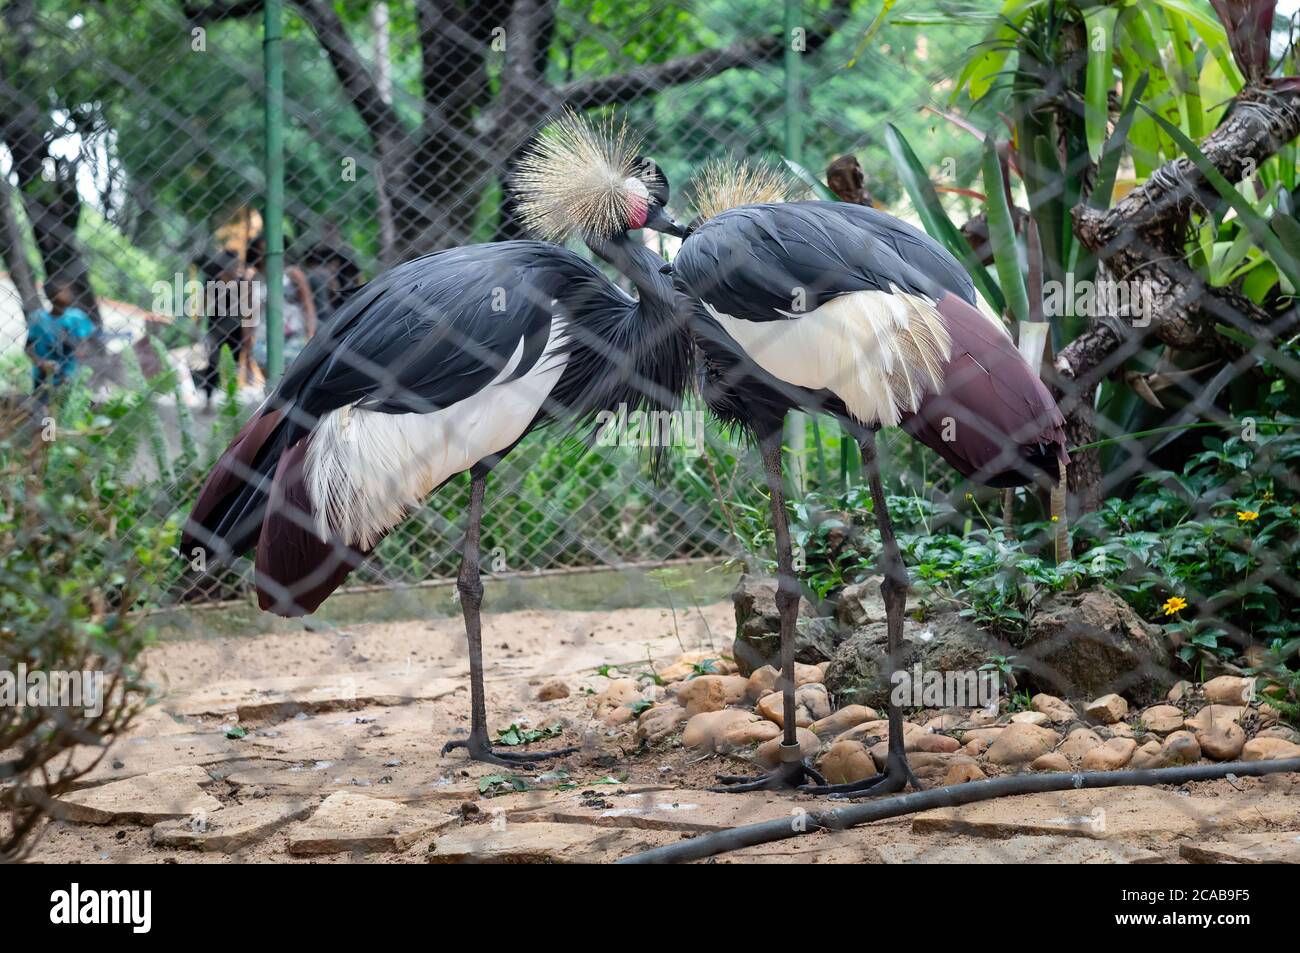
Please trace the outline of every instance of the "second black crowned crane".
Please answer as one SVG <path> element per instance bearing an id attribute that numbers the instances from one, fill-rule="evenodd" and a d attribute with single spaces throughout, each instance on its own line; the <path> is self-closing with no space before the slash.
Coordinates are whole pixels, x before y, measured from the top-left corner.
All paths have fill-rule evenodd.
<path id="1" fill-rule="evenodd" d="M 469 512 L 457 584 L 468 638 L 471 685 L 470 735 L 443 748 L 465 747 L 472 759 L 506 765 L 570 752 L 517 753 L 492 750 L 488 737 L 481 645 L 480 523 L 488 474 L 530 431 L 546 426 L 584 432 L 600 411 L 621 405 L 671 410 L 690 380 L 691 350 L 677 330 L 672 281 L 660 271 L 664 261 L 633 237 L 642 227 L 682 235 L 666 211 L 669 185 L 653 161 L 635 156 L 635 144 L 620 125 L 594 126 L 569 113 L 544 132 L 522 161 L 515 183 L 524 220 L 547 239 L 579 234 L 593 251 L 631 281 L 639 296 L 630 297 L 581 256 L 548 241 L 511 241 L 450 249 L 407 262 L 376 278 L 352 296 L 286 370 L 283 379 L 223 453 L 198 495 L 182 539 L 182 556 L 214 566 L 255 550 L 255 580 L 260 608 L 288 617 L 312 613 L 390 531 L 457 475 L 470 474 Z"/>
<path id="2" fill-rule="evenodd" d="M 900 669 L 908 578 L 890 519 L 878 463 L 875 434 L 881 426 L 902 426 L 971 480 L 999 487 L 1055 482 L 1066 458 L 1064 420 L 1052 397 L 1001 326 L 978 309 L 971 279 L 950 254 L 921 231 L 881 211 L 843 203 L 781 201 L 786 187 L 775 172 L 723 162 L 705 173 L 695 201 L 705 220 L 691 231 L 671 267 L 703 359 L 701 391 L 715 417 L 752 435 L 759 446 L 770 495 L 777 558 L 784 729 L 780 766 L 771 774 L 757 778 L 723 777 L 726 791 L 801 786 L 806 791 L 847 796 L 895 792 L 917 782 L 905 755 L 901 707 L 891 700 L 888 711 L 888 754 L 884 772 L 864 782 L 830 787 L 801 755 L 795 730 L 794 635 L 800 590 L 794 570 L 782 485 L 782 434 L 785 415 L 793 409 L 832 414 L 859 443 L 881 539 L 882 595 L 886 609 L 890 673 Z"/>

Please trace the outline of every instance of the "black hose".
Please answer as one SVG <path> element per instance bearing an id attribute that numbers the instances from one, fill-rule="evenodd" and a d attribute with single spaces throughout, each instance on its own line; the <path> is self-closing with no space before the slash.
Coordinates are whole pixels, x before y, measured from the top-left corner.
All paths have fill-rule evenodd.
<path id="1" fill-rule="evenodd" d="M 1010 795 L 1120 786 L 1174 784 L 1216 779 L 1228 775 L 1251 776 L 1300 771 L 1300 757 L 1282 760 L 1228 763 L 1157 769 L 1024 775 L 959 784 L 822 811 L 743 826 L 704 835 L 623 858 L 619 864 L 646 864 L 673 863 L 701 859 L 720 853 L 822 831 L 836 831 L 875 821 L 941 807 L 956 806 Z"/>

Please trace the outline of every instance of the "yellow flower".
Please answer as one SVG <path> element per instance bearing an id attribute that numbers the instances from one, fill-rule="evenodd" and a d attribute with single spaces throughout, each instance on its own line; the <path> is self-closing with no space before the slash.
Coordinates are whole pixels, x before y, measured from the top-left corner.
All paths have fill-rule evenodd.
<path id="1" fill-rule="evenodd" d="M 1054 523 L 1059 521 L 1059 516 L 1057 515 L 1052 515 L 1050 519 L 1050 521 Z"/>
<path id="2" fill-rule="evenodd" d="M 1259 515 L 1258 511 L 1246 510 L 1244 511 L 1237 511 L 1237 517 L 1240 522 L 1250 522 L 1258 519 Z"/>
<path id="3" fill-rule="evenodd" d="M 965 495 L 965 500 L 968 501 L 972 501 L 973 499 L 973 494 L 969 492 L 968 491 Z"/>
<path id="4" fill-rule="evenodd" d="M 1168 598 L 1162 607 L 1166 616 L 1173 615 L 1187 607 L 1188 603 L 1184 598 L 1175 596 Z"/>

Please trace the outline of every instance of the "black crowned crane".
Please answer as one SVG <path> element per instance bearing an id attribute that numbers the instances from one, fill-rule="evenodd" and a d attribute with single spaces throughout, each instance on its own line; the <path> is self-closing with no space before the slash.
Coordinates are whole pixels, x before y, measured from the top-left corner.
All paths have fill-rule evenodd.
<path id="1" fill-rule="evenodd" d="M 358 291 L 294 361 L 275 390 L 227 448 L 197 497 L 181 546 L 186 559 L 202 554 L 210 567 L 255 549 L 255 580 L 260 608 L 291 617 L 313 612 L 391 529 L 461 472 L 470 474 L 469 511 L 458 586 L 468 639 L 471 680 L 471 728 L 468 740 L 449 742 L 444 751 L 464 746 L 473 759 L 506 765 L 575 751 L 494 753 L 487 737 L 480 626 L 479 530 L 488 473 L 529 432 L 548 423 L 582 431 L 599 411 L 620 405 L 671 408 L 690 381 L 691 349 L 677 326 L 673 287 L 660 258 L 628 233 L 644 228 L 685 233 L 665 212 L 670 188 L 653 161 L 639 158 L 622 126 L 593 127 L 569 113 L 545 132 L 520 164 L 516 182 L 523 219 L 549 239 L 575 232 L 637 287 L 638 299 L 624 293 L 589 262 L 561 246 L 543 241 L 512 241 L 451 249 L 401 264 Z"/>
<path id="2" fill-rule="evenodd" d="M 752 201 L 776 197 L 780 186 L 770 173 L 722 165 L 706 175 L 697 204 L 707 219 L 690 233 L 671 266 L 703 358 L 702 394 L 714 415 L 757 439 L 770 492 L 778 567 L 784 731 L 780 766 L 770 775 L 755 779 L 723 777 L 731 790 L 805 785 L 804 790 L 845 795 L 895 792 L 916 781 L 905 756 L 901 708 L 891 700 L 888 713 L 889 739 L 885 772 L 863 783 L 830 787 L 801 756 L 796 734 L 793 641 L 799 596 L 781 487 L 781 439 L 784 417 L 792 409 L 833 414 L 859 443 L 881 539 L 881 565 L 891 673 L 899 668 L 908 579 L 889 516 L 877 458 L 875 432 L 882 426 L 899 425 L 935 450 L 967 477 L 1002 488 L 1055 479 L 1065 455 L 1064 420 L 1051 396 L 1002 328 L 976 308 L 972 281 L 955 259 L 925 234 L 880 211 L 843 203 Z"/>

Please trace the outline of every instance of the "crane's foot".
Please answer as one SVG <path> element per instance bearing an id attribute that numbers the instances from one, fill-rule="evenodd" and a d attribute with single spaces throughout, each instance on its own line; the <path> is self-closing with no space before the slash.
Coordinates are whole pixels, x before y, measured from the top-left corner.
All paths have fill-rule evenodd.
<path id="1" fill-rule="evenodd" d="M 567 756 L 580 750 L 579 746 L 574 746 L 538 752 L 518 752 L 493 748 L 488 741 L 486 730 L 480 733 L 472 732 L 467 739 L 451 740 L 445 743 L 440 753 L 444 756 L 451 751 L 461 748 L 465 748 L 471 760 L 512 768 Z"/>
<path id="2" fill-rule="evenodd" d="M 764 790 L 797 790 L 811 782 L 816 785 L 826 785 L 826 778 L 806 759 L 798 756 L 798 745 L 792 745 L 791 760 L 784 760 L 769 774 L 754 777 L 722 774 L 716 775 L 720 785 L 707 789 L 714 792 L 737 793 Z"/>
<path id="3" fill-rule="evenodd" d="M 799 790 L 803 793 L 828 796 L 833 799 L 854 799 L 900 793 L 910 784 L 917 792 L 925 789 L 912 770 L 905 756 L 890 754 L 887 758 L 884 772 L 863 780 L 842 784 L 804 785 Z"/>

